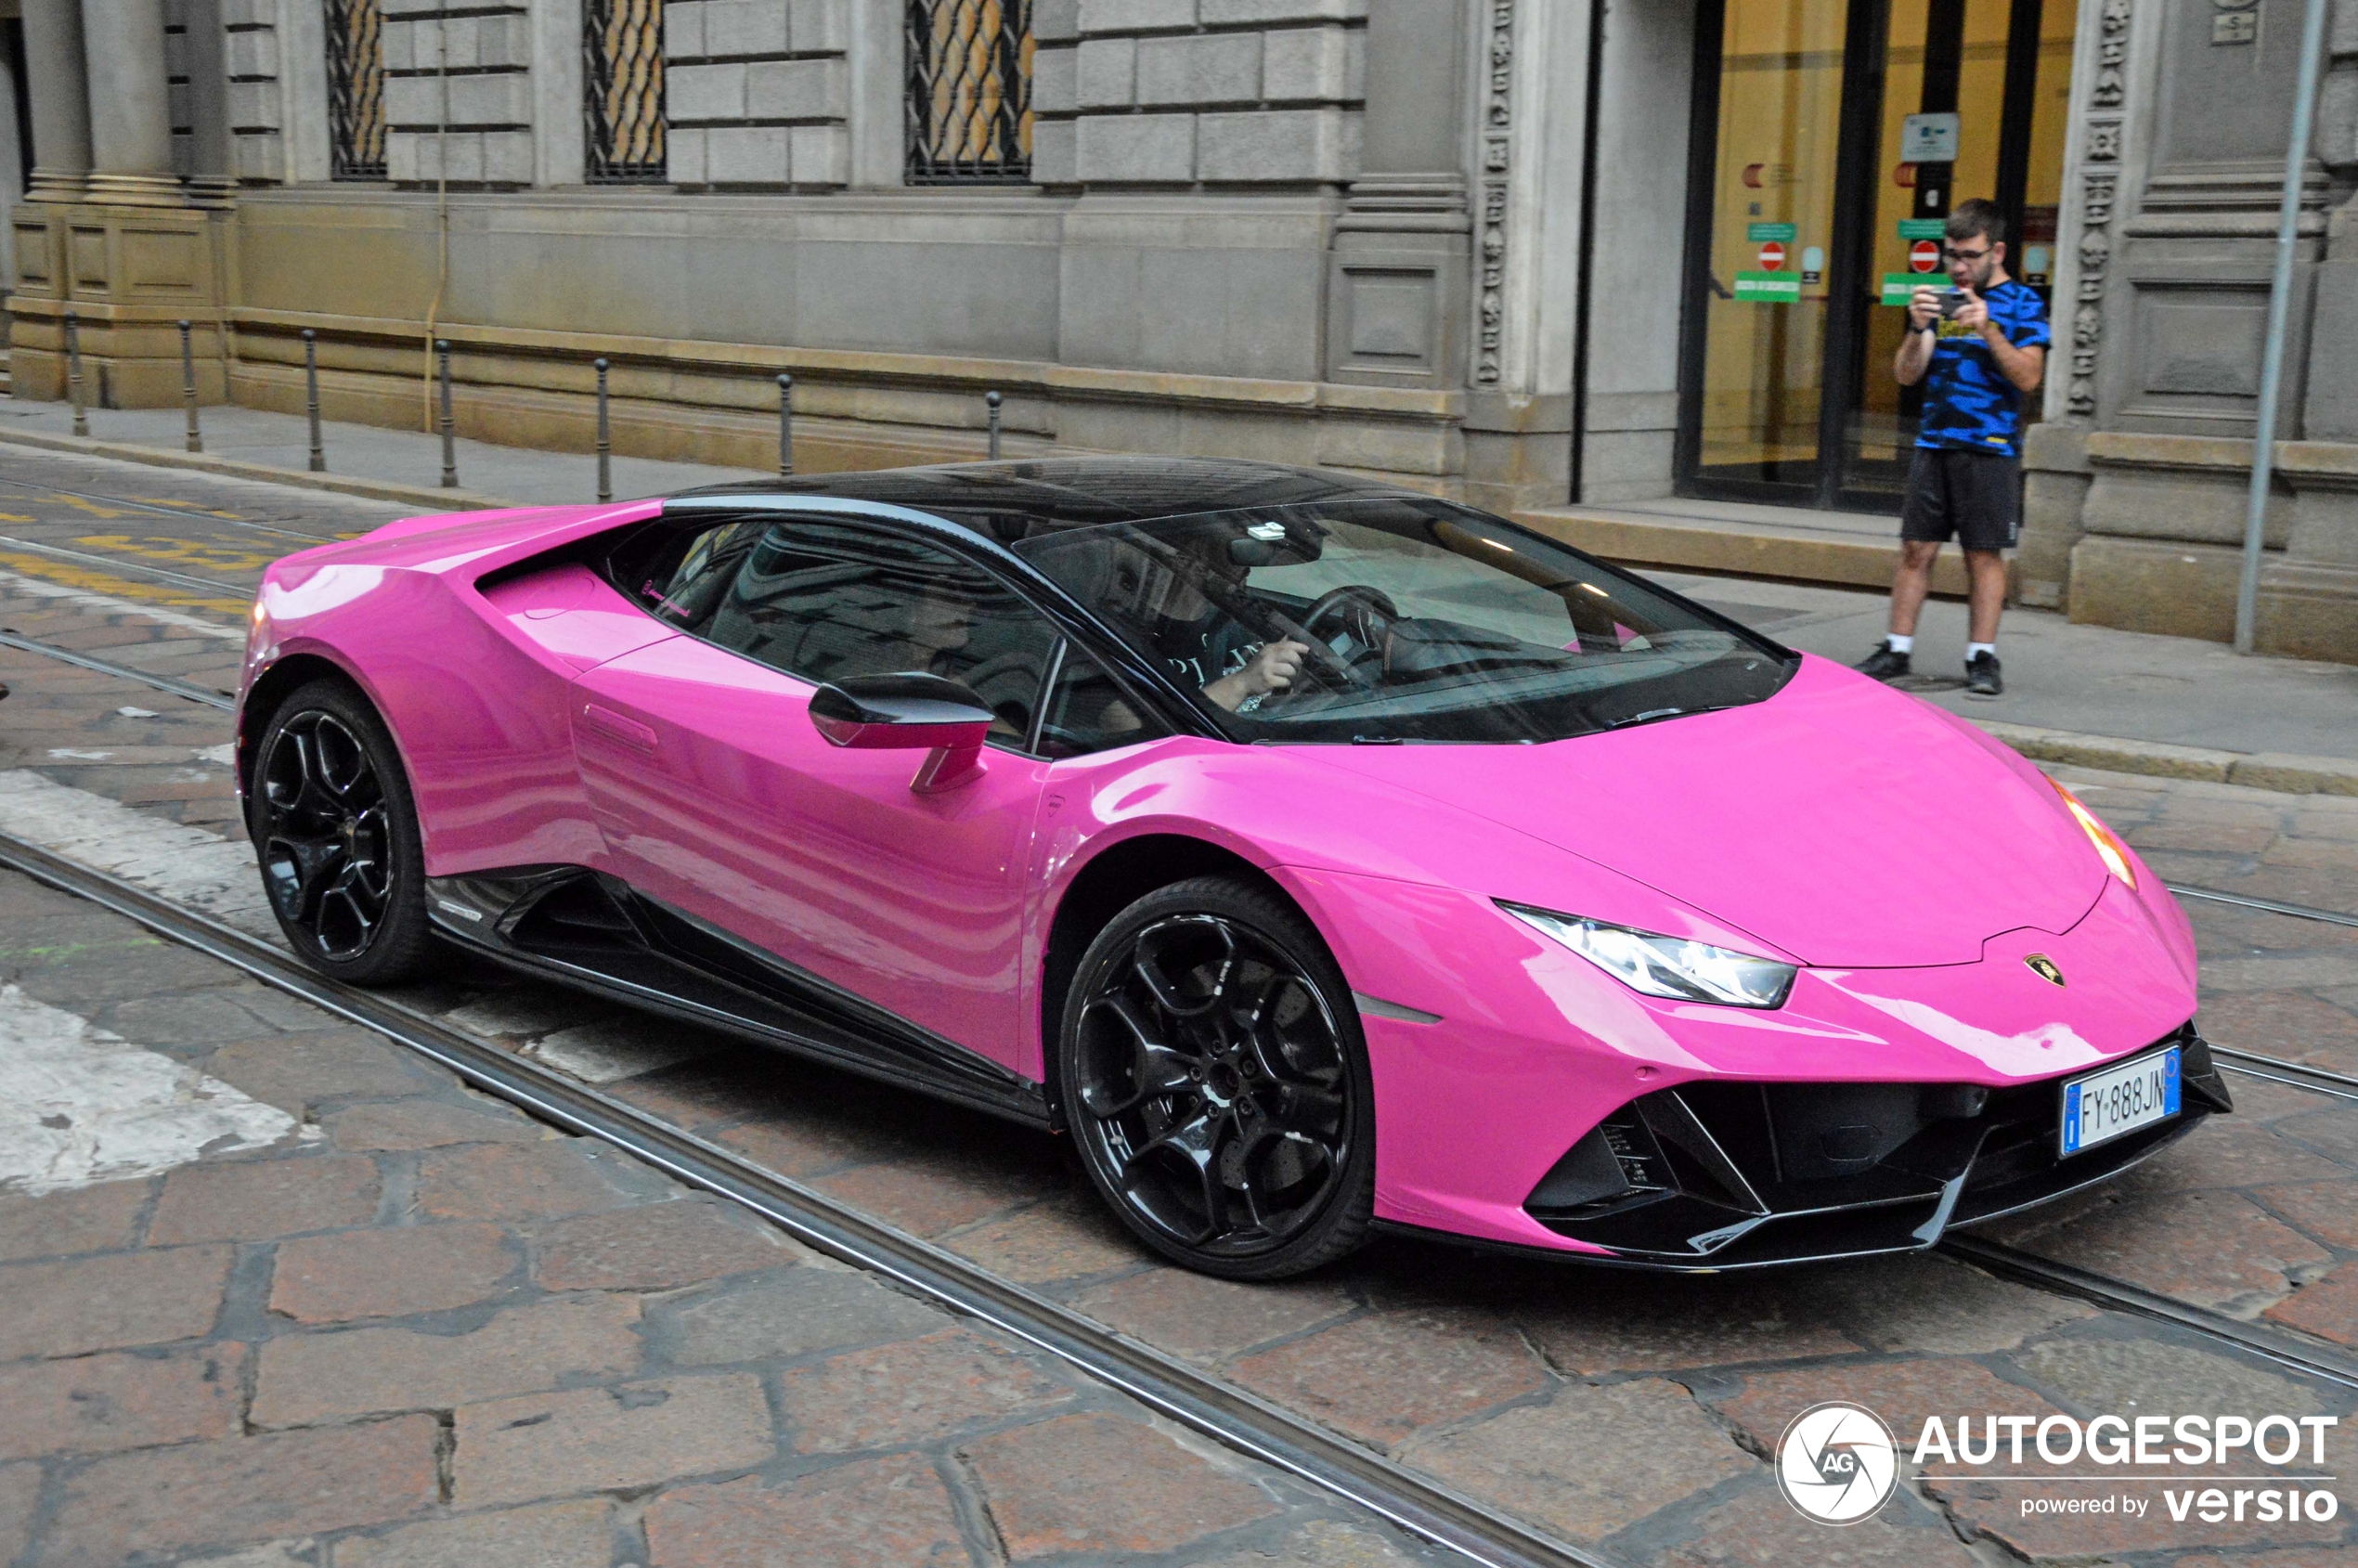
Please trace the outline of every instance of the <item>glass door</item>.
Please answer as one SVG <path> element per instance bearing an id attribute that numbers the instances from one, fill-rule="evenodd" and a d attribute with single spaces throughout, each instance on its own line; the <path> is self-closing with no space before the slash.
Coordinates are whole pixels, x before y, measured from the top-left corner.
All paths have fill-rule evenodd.
<path id="1" fill-rule="evenodd" d="M 2009 270 L 2038 288 L 2048 282 L 2076 11 L 2071 0 L 1707 0 L 1701 11 L 1678 472 L 1681 493 L 1851 510 L 1897 511 L 1910 461 L 1922 395 L 1896 384 L 1889 368 L 1904 329 L 1906 295 L 1918 280 L 1939 281 L 1941 223 L 1961 199 L 1993 198 L 2010 216 Z"/>

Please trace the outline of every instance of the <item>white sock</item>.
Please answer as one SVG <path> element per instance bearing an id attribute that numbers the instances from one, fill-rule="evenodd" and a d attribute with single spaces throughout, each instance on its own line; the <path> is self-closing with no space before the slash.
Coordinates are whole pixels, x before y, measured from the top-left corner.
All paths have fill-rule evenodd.
<path id="1" fill-rule="evenodd" d="M 1911 636 L 1905 636 L 1895 634 L 1888 634 L 1885 640 L 1888 649 L 1896 654 L 1906 654 L 1911 652 L 1913 640 Z"/>
<path id="2" fill-rule="evenodd" d="M 1968 663 L 1981 654 L 1988 654 L 1994 656 L 1995 651 L 1994 643 L 1983 642 L 1969 642 L 1966 651 L 1966 659 Z"/>

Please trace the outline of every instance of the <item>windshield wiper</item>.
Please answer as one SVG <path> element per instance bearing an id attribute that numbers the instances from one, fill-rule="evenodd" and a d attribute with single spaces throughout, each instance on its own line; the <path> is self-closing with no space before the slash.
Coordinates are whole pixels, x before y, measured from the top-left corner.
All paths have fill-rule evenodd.
<path id="1" fill-rule="evenodd" d="M 1743 705 L 1729 703 L 1692 707 L 1670 706 L 1648 710 L 1623 718 L 1601 727 L 1605 732 L 1652 722 L 1669 718 L 1724 710 Z"/>

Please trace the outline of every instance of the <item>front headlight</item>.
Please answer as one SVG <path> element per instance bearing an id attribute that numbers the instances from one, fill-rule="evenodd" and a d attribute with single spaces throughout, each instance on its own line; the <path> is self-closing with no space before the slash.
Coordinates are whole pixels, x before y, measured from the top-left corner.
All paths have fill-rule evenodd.
<path id="1" fill-rule="evenodd" d="M 2109 873 L 2133 891 L 2136 888 L 2136 878 L 2131 867 L 2127 848 L 2106 825 L 2083 805 L 2066 787 L 2051 778 L 2048 782 L 2057 791 L 2069 813 L 2084 832 Z"/>
<path id="2" fill-rule="evenodd" d="M 1697 942 L 1501 901 L 1498 907 L 1600 966 L 1635 991 L 1658 998 L 1759 1008 L 1775 1008 L 1785 1001 L 1796 973 L 1795 966 Z"/>

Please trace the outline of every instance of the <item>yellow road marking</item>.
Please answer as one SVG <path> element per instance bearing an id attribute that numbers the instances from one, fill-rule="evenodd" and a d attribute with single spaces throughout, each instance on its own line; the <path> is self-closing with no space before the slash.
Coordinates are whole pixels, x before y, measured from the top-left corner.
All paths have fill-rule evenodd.
<path id="1" fill-rule="evenodd" d="M 79 497 L 60 494 L 56 499 L 63 504 L 96 517 L 106 519 L 121 518 L 128 514 L 123 510 L 105 506 Z"/>
<path id="2" fill-rule="evenodd" d="M 77 544 L 157 561 L 190 564 L 226 571 L 260 571 L 277 559 L 278 555 L 159 536 L 136 537 L 117 535 L 84 536 L 72 541 Z"/>
<path id="3" fill-rule="evenodd" d="M 171 498 L 136 497 L 125 499 L 161 506 L 167 506 L 180 511 L 200 512 L 205 515 L 234 521 L 244 521 L 243 515 L 235 512 L 202 507 L 190 502 Z"/>
<path id="4" fill-rule="evenodd" d="M 32 577 L 84 590 L 175 609 L 221 611 L 242 619 L 250 609 L 252 601 L 212 597 L 173 586 L 136 581 L 92 569 L 29 554 L 0 551 L 0 565 Z"/>

